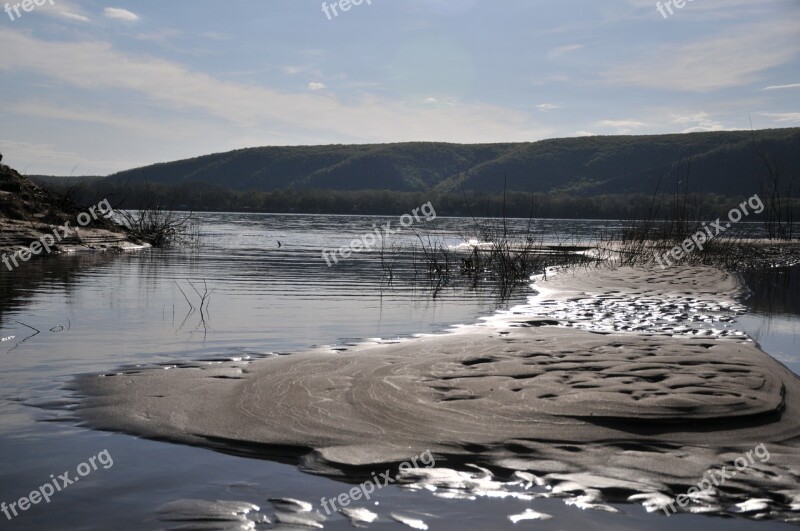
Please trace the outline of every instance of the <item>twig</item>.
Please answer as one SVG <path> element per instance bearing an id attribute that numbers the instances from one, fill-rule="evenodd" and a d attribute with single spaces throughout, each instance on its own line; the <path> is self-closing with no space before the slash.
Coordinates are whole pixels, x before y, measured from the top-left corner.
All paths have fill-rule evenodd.
<path id="1" fill-rule="evenodd" d="M 187 303 L 189 304 L 191 311 L 195 311 L 195 308 L 188 298 L 185 293 L 176 281 L 175 282 L 174 280 L 175 284 L 183 295 Z"/>
<path id="2" fill-rule="evenodd" d="M 37 329 L 22 322 L 14 320 L 16 321 L 13 321 L 24 326 L 30 329 L 35 331 L 37 334 L 40 333 L 41 333 L 41 331 Z"/>

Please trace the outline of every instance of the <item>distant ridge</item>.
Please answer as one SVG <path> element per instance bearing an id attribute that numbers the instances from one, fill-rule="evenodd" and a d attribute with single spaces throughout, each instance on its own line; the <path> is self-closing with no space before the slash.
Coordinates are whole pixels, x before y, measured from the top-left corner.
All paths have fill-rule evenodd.
<path id="1" fill-rule="evenodd" d="M 662 191 L 673 191 L 678 174 L 684 179 L 689 169 L 690 191 L 730 196 L 752 194 L 765 174 L 765 166 L 756 153 L 767 152 L 786 176 L 800 173 L 800 128 L 766 130 L 635 136 L 602 136 L 545 140 L 531 143 L 457 144 L 423 142 L 368 145 L 341 145 L 249 148 L 128 170 L 109 176 L 110 181 L 134 183 L 148 182 L 169 185 L 202 182 L 237 191 L 269 192 L 282 189 L 355 191 L 362 190 L 386 190 L 400 192 L 458 192 L 462 189 L 479 193 L 495 193 L 502 191 L 505 178 L 509 191 L 552 193 L 564 193 L 574 196 L 639 193 L 652 194 L 662 177 Z"/>

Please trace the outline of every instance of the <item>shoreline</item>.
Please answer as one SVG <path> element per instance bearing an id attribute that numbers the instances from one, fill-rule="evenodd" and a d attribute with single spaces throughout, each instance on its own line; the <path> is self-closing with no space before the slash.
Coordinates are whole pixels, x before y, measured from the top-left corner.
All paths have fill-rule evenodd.
<path id="1" fill-rule="evenodd" d="M 96 206 L 85 209 L 73 202 L 69 196 L 59 197 L 43 189 L 8 166 L 0 165 L 0 252 L 7 270 L 12 271 L 34 257 L 52 254 L 98 251 L 122 251 L 148 249 L 150 244 L 133 242 L 124 228 L 108 218 L 114 210 L 106 199 Z"/>
<path id="2" fill-rule="evenodd" d="M 78 378 L 75 388 L 84 397 L 78 413 L 91 427 L 258 457 L 294 461 L 308 471 L 336 477 L 353 476 L 365 467 L 401 461 L 429 449 L 444 463 L 478 462 L 509 471 L 531 474 L 556 490 L 572 484 L 571 493 L 609 501 L 644 495 L 648 503 L 684 492 L 714 466 L 722 466 L 756 444 L 767 443 L 773 459 L 730 483 L 744 498 L 772 496 L 759 517 L 790 520 L 800 484 L 791 471 L 800 465 L 795 442 L 800 435 L 800 379 L 748 339 L 736 334 L 714 334 L 704 318 L 729 318 L 738 310 L 737 295 L 743 293 L 739 278 L 710 268 L 676 267 L 664 272 L 630 268 L 566 272 L 544 282 L 545 293 L 532 297 L 540 312 L 518 307 L 442 334 L 427 335 L 385 345 L 367 344 L 333 354 L 328 348 L 257 361 L 207 364 L 190 369 L 154 370 Z M 723 513 L 734 499 L 723 496 L 702 503 L 707 511 Z M 627 321 L 650 313 L 650 330 L 626 330 Z M 590 307 L 612 317 L 608 322 L 584 315 Z M 619 309 L 634 301 L 627 314 Z"/>
<path id="3" fill-rule="evenodd" d="M 76 235 L 65 239 L 61 242 L 51 246 L 52 250 L 49 254 L 56 254 L 86 252 L 125 251 L 136 251 L 150 248 L 149 243 L 138 244 L 128 240 L 126 234 L 99 228 L 74 228 Z M 58 226 L 39 222 L 27 222 L 18 220 L 0 219 L 0 253 L 18 258 L 21 252 L 28 250 L 32 242 L 39 241 L 45 236 L 52 235 Z"/>

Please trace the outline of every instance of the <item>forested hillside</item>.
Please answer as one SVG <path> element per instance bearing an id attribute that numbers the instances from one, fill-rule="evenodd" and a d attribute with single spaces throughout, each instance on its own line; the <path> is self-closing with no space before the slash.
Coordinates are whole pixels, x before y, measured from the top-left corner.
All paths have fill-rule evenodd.
<path id="1" fill-rule="evenodd" d="M 505 179 L 509 190 L 528 192 L 561 192 L 586 196 L 611 193 L 652 193 L 659 179 L 690 170 L 693 191 L 733 195 L 751 193 L 765 166 L 758 156 L 759 151 L 769 155 L 785 173 L 797 172 L 800 168 L 800 128 L 761 131 L 719 132 L 649 136 L 586 137 L 548 140 L 533 143 L 464 145 L 437 143 L 413 143 L 374 145 L 251 148 L 129 170 L 110 176 L 110 180 L 117 182 L 172 184 L 202 182 L 238 191 L 271 191 L 283 189 L 380 190 L 415 192 L 434 190 L 442 192 L 465 190 L 494 193 L 501 191 Z"/>
<path id="2" fill-rule="evenodd" d="M 107 197 L 130 209 L 158 205 L 170 208 L 199 210 L 357 214 L 393 214 L 435 199 L 443 215 L 501 215 L 556 217 L 625 218 L 641 215 L 649 209 L 656 191 L 667 196 L 688 193 L 714 213 L 732 200 L 779 188 L 785 197 L 797 197 L 800 174 L 800 128 L 749 132 L 730 132 L 651 136 L 594 137 L 548 140 L 534 143 L 465 145 L 430 143 L 374 145 L 252 148 L 125 171 L 108 177 L 63 178 L 38 176 L 35 180 L 59 193 L 71 195 L 89 204 Z"/>

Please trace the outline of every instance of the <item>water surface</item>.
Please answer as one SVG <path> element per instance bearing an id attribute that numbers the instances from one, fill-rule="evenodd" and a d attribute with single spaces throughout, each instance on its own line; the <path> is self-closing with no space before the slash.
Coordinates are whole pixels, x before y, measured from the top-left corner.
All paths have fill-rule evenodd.
<path id="1" fill-rule="evenodd" d="M 204 214 L 203 245 L 196 249 L 50 257 L 31 262 L 11 273 L 0 271 L 0 339 L 0 385 L 0 501 L 12 502 L 107 448 L 115 463 L 107 471 L 101 468 L 54 497 L 50 504 L 36 506 L 9 522 L 0 513 L 0 527 L 11 529 L 160 529 L 180 526 L 159 521 L 155 512 L 166 503 L 185 498 L 246 501 L 265 507 L 269 497 L 291 497 L 316 502 L 349 489 L 349 485 L 327 478 L 307 475 L 290 464 L 231 456 L 207 450 L 96 432 L 77 426 L 69 410 L 71 394 L 64 387 L 77 374 L 114 371 L 123 366 L 166 364 L 292 352 L 318 345 L 343 346 L 372 338 L 392 338 L 440 331 L 523 301 L 529 293 L 523 289 L 504 301 L 492 287 L 446 287 L 434 294 L 419 263 L 418 236 L 410 229 L 391 240 L 389 253 L 374 251 L 357 255 L 328 268 L 320 251 L 339 247 L 395 218 L 290 215 Z M 672 529 L 678 525 L 690 529 L 779 529 L 787 525 L 681 515 L 668 518 L 649 515 L 638 505 L 617 506 L 621 514 L 566 508 L 562 500 L 538 500 L 534 503 L 512 499 L 445 500 L 391 486 L 376 496 L 369 507 L 383 516 L 373 529 L 408 529 L 385 517 L 393 511 L 424 519 L 432 529 L 507 529 L 525 527 L 548 529 Z M 781 300 L 781 276 L 755 285 L 754 313 L 740 320 L 768 351 L 797 370 L 796 296 L 766 312 L 761 299 Z M 586 242 L 615 226 L 613 222 L 535 220 L 533 230 L 548 234 L 548 242 Z M 453 246 L 464 241 L 473 225 L 472 219 L 438 219 L 422 227 Z M 555 516 L 547 522 L 512 524 L 507 518 L 530 507 Z M 348 521 L 340 517 L 326 522 L 325 529 L 352 529 Z M 528 220 L 518 220 L 513 228 L 527 230 Z M 211 293 L 200 313 L 201 294 Z"/>

